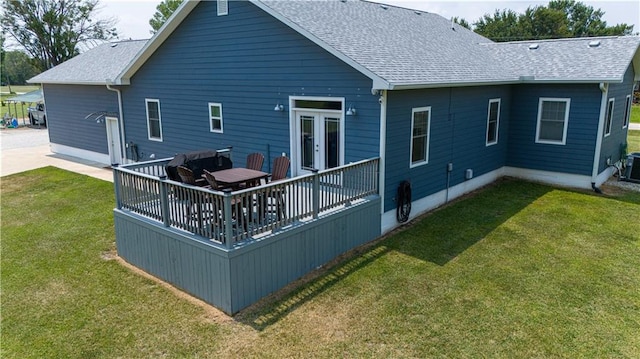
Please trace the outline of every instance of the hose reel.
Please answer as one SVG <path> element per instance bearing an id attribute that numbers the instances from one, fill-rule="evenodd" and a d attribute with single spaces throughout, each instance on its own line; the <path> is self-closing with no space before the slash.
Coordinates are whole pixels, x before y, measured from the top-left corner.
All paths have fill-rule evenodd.
<path id="1" fill-rule="evenodd" d="M 400 183 L 398 188 L 397 197 L 397 202 L 396 217 L 398 222 L 401 223 L 408 221 L 411 210 L 411 183 L 406 180 Z"/>

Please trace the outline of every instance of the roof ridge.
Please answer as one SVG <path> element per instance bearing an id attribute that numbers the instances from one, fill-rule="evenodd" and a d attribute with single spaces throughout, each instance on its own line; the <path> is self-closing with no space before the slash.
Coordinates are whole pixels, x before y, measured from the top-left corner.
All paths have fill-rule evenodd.
<path id="1" fill-rule="evenodd" d="M 385 3 L 371 0 L 350 0 L 352 1 L 358 1 L 375 5 L 391 7 L 395 8 L 412 12 L 418 12 L 428 14 L 432 14 L 441 16 L 441 15 L 429 12 L 424 10 L 414 9 L 406 7 L 390 4 Z M 339 0 L 344 2 L 349 0 Z"/>
<path id="2" fill-rule="evenodd" d="M 633 37 L 635 36 L 614 35 L 610 36 L 595 36 L 579 37 L 567 38 L 545 39 L 537 39 L 523 40 L 503 42 L 497 42 L 479 43 L 482 45 L 502 45 L 515 44 L 538 43 L 561 42 L 579 41 L 583 41 L 601 39 L 614 39 L 628 37 Z"/>

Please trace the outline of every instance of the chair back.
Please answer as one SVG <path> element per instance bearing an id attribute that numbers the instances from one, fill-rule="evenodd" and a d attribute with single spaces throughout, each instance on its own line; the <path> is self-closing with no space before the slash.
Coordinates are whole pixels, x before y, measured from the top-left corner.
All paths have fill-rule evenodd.
<path id="1" fill-rule="evenodd" d="M 274 159 L 273 168 L 271 179 L 271 181 L 275 181 L 285 179 L 290 165 L 290 159 L 285 156 L 280 156 Z"/>
<path id="2" fill-rule="evenodd" d="M 262 153 L 252 153 L 247 156 L 246 167 L 248 169 L 250 169 L 260 171 L 262 170 L 263 163 L 264 161 L 264 157 Z"/>
<path id="3" fill-rule="evenodd" d="M 206 170 L 203 170 L 203 175 L 207 182 L 211 187 L 213 189 L 217 189 L 220 187 L 219 186 L 213 174 L 210 172 Z"/>
<path id="4" fill-rule="evenodd" d="M 178 174 L 182 182 L 186 184 L 192 185 L 196 185 L 196 180 L 195 178 L 192 170 L 184 166 L 178 166 L 177 169 Z"/>

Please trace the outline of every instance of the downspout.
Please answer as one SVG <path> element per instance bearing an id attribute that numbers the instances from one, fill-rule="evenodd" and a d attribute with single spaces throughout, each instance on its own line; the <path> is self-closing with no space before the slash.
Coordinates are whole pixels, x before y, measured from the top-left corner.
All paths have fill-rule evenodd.
<path id="1" fill-rule="evenodd" d="M 602 91 L 601 103 L 601 107 L 599 117 L 595 151 L 594 156 L 592 172 L 591 181 L 591 186 L 593 190 L 597 193 L 602 193 L 600 189 L 596 186 L 596 182 L 598 174 L 599 163 L 600 157 L 603 138 L 605 117 L 607 104 L 608 88 L 608 83 L 600 83 L 598 88 Z"/>
<path id="2" fill-rule="evenodd" d="M 383 215 L 385 211 L 385 175 L 386 141 L 387 110 L 387 90 L 379 90 L 381 91 L 372 90 L 372 93 L 376 93 L 380 94 L 379 100 L 380 106 L 380 151 L 379 158 L 380 156 L 379 165 L 379 193 L 381 200 L 381 215 Z"/>
<path id="3" fill-rule="evenodd" d="M 118 99 L 119 126 L 120 138 L 120 152 L 123 157 L 121 158 L 121 162 L 126 159 L 126 149 L 124 144 L 126 143 L 125 139 L 124 128 L 123 115 L 123 111 L 121 91 L 118 89 L 112 88 L 111 86 L 114 82 L 107 78 L 106 83 L 106 88 L 110 91 L 116 92 Z"/>

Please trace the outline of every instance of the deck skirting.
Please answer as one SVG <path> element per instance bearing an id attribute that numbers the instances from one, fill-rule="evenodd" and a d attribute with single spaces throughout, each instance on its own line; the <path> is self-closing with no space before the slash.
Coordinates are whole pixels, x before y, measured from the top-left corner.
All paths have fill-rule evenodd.
<path id="1" fill-rule="evenodd" d="M 375 239 L 381 235 L 380 196 L 370 196 L 367 200 L 313 220 L 284 228 L 268 236 L 228 249 L 223 245 L 186 232 L 164 226 L 160 223 L 124 210 L 114 210 L 117 249 L 119 256 L 129 263 L 222 310 L 228 314 L 234 314 L 326 263 L 345 252 Z"/>

